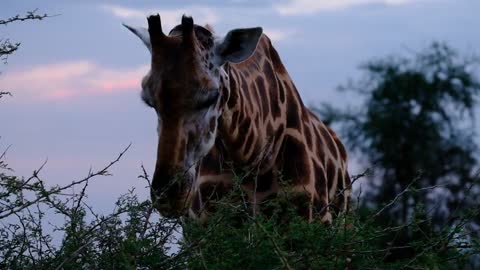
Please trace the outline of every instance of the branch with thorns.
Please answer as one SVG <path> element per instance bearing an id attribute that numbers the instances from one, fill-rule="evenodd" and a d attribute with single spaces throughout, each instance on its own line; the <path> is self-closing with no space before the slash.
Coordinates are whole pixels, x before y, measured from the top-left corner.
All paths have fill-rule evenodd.
<path id="1" fill-rule="evenodd" d="M 22 16 L 18 14 L 18 15 L 5 19 L 0 20 L 0 25 L 6 25 L 15 22 L 22 21 L 20 22 L 31 20 L 42 20 L 49 17 L 57 16 L 59 15 L 49 15 L 45 13 L 46 14 L 37 14 L 38 9 L 33 9 L 35 10 L 29 11 L 26 13 L 27 14 Z"/>

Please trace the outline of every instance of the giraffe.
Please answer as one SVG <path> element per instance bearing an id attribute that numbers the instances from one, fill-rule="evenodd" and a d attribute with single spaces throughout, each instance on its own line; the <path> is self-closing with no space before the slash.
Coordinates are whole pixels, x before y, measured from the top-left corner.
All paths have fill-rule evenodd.
<path id="1" fill-rule="evenodd" d="M 347 153 L 336 134 L 322 122 L 304 105 L 296 88 L 272 43 L 259 27 L 230 30 L 224 37 L 216 37 L 209 25 L 204 27 L 194 24 L 193 19 L 184 15 L 180 24 L 173 28 L 168 35 L 163 33 L 159 14 L 147 17 L 148 28 L 123 25 L 141 39 L 151 54 L 151 69 L 143 79 L 141 96 L 144 102 L 156 111 L 158 122 L 158 137 L 157 158 L 150 190 L 153 204 L 164 217 L 175 218 L 186 216 L 199 220 L 207 220 L 211 212 L 210 199 L 220 197 L 233 188 L 234 167 L 250 168 L 256 172 L 254 180 L 246 178 L 241 184 L 253 209 L 258 209 L 263 202 L 280 193 L 286 187 L 279 180 L 285 181 L 290 189 L 300 195 L 299 212 L 310 221 L 317 220 L 328 225 L 332 220 L 332 212 L 346 211 L 350 196 L 350 179 L 347 170 Z"/>

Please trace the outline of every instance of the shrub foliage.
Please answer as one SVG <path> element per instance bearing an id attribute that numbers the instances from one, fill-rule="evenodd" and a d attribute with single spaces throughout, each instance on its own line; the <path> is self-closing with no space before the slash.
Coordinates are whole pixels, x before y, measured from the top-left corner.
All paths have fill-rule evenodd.
<path id="1" fill-rule="evenodd" d="M 256 213 L 245 203 L 231 203 L 244 196 L 242 189 L 237 188 L 220 201 L 213 202 L 217 210 L 205 224 L 186 219 L 170 220 L 161 217 L 152 208 L 150 200 L 140 200 L 133 189 L 115 202 L 115 209 L 110 215 L 98 214 L 87 202 L 88 184 L 97 177 L 108 176 L 108 170 L 118 162 L 123 153 L 118 158 L 96 172 L 92 172 L 85 178 L 63 187 L 58 186 L 47 188 L 38 170 L 28 179 L 13 176 L 3 160 L 0 176 L 0 214 L 2 225 L 0 229 L 0 269 L 344 269 L 348 267 L 355 269 L 461 269 L 469 263 L 469 257 L 480 252 L 479 240 L 468 236 L 461 225 L 434 230 L 430 230 L 431 221 L 420 206 L 416 211 L 415 218 L 407 224 L 386 227 L 377 221 L 382 212 L 395 205 L 401 197 L 375 212 L 352 206 L 350 212 L 338 216 L 330 227 L 314 221 L 310 223 L 299 216 L 288 192 L 266 203 L 270 210 L 268 214 Z M 403 245 L 397 245 L 394 236 L 408 227 L 411 233 L 424 236 Z M 454 213 L 466 221 L 478 214 L 478 207 L 476 211 Z M 397 250 L 408 251 L 411 256 L 395 258 L 389 256 Z M 62 218 L 63 224 L 55 225 L 47 220 L 53 216 Z M 74 186 L 82 188 L 76 193 L 66 193 Z M 139 177 L 148 182 L 148 176 L 145 172 Z M 357 181 L 363 179 L 363 174 L 352 178 Z M 237 176 L 236 180 L 240 184 L 243 179 Z"/>

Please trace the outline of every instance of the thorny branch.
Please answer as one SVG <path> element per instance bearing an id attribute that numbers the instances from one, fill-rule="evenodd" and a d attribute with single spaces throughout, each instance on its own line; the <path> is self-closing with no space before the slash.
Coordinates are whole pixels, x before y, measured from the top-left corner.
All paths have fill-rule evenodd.
<path id="1" fill-rule="evenodd" d="M 40 263 L 53 258 L 57 258 L 55 263 L 51 262 L 49 267 L 65 268 L 84 259 L 85 252 L 90 252 L 104 241 L 111 241 L 106 230 L 113 229 L 125 233 L 127 228 L 136 231 L 139 237 L 138 241 L 154 241 L 155 245 L 149 246 L 149 249 L 139 250 L 135 256 L 135 261 L 147 254 L 162 254 L 157 251 L 163 249 L 166 243 L 172 236 L 172 231 L 176 225 L 166 221 L 154 222 L 150 220 L 153 210 L 149 202 L 140 203 L 132 192 L 121 197 L 116 204 L 117 206 L 111 215 L 103 216 L 95 213 L 92 207 L 84 202 L 89 182 L 94 177 L 100 175 L 110 175 L 109 169 L 118 162 L 130 147 L 129 144 L 116 158 L 107 165 L 96 172 L 89 171 L 87 176 L 66 186 L 47 189 L 39 176 L 46 162 L 38 169 L 34 171 L 32 177 L 22 180 L 0 173 L 1 178 L 0 201 L 5 210 L 0 221 L 0 259 L 0 268 L 17 265 L 20 260 L 26 268 L 42 268 Z M 63 227 L 58 227 L 52 224 L 54 231 L 61 231 L 64 235 L 60 248 L 52 245 L 52 238 L 43 231 L 43 221 L 44 211 L 52 209 L 64 217 L 67 222 Z M 138 226 L 134 230 L 131 226 L 137 222 L 132 219 L 130 225 L 121 216 L 126 214 L 131 219 L 141 218 Z M 35 193 L 30 195 L 38 198 L 25 202 L 24 188 Z M 80 185 L 81 191 L 65 195 L 63 191 Z M 83 223 L 87 208 L 93 218 L 90 224 Z M 125 222 L 125 227 L 110 227 L 118 222 Z M 12 223 L 11 216 L 17 217 L 17 223 Z M 144 177 L 148 182 L 149 178 L 144 169 Z M 12 194 L 19 198 L 12 198 Z M 4 152 L 0 157 L 5 157 Z M 81 265 L 85 265 L 82 261 Z"/>
<path id="2" fill-rule="evenodd" d="M 17 42 L 18 43 L 11 43 L 9 39 L 5 39 L 7 40 L 0 40 L 0 57 L 3 57 L 9 55 L 13 53 L 18 49 L 21 44 Z"/>
<path id="3" fill-rule="evenodd" d="M 417 176 L 414 180 L 410 182 L 404 190 L 397 194 L 393 200 L 392 200 L 382 208 L 376 213 L 371 217 L 375 218 L 377 217 L 381 214 L 387 209 L 396 203 L 398 199 L 400 199 L 405 193 L 409 192 L 411 188 L 421 177 L 422 176 Z"/>
<path id="4" fill-rule="evenodd" d="M 54 17 L 47 14 L 37 14 L 37 9 L 32 11 L 28 11 L 25 15 L 21 15 L 17 14 L 18 15 L 5 19 L 0 19 L 0 26 L 2 25 L 6 26 L 11 23 L 18 22 L 28 21 L 33 20 L 42 20 L 49 17 Z M 12 42 L 8 39 L 0 39 L 0 57 L 6 64 L 8 56 L 14 53 L 20 47 L 21 43 L 17 42 Z M 0 96 L 1 98 L 1 93 Z"/>
<path id="5" fill-rule="evenodd" d="M 117 158 L 101 169 L 96 172 L 89 172 L 85 178 L 76 181 L 64 186 L 57 186 L 48 190 L 44 189 L 43 182 L 38 175 L 46 163 L 43 164 L 38 170 L 34 171 L 32 176 L 25 181 L 14 178 L 11 183 L 7 183 L 11 186 L 6 186 L 8 192 L 0 192 L 0 199 L 8 199 L 9 191 L 16 190 L 27 190 L 32 191 L 38 194 L 35 199 L 29 201 L 24 199 L 21 193 L 21 199 L 18 204 L 14 204 L 0 209 L 0 220 L 31 206 L 39 202 L 49 200 L 50 196 L 55 194 L 59 194 L 63 191 L 82 184 L 97 176 L 107 176 L 111 175 L 108 170 L 121 159 L 121 157 L 127 152 L 131 145 L 130 143 L 117 157 Z M 29 183 L 32 180 L 36 180 L 33 184 Z"/>
<path id="6" fill-rule="evenodd" d="M 4 96 L 12 96 L 12 94 L 10 92 L 6 91 L 0 91 L 0 98 L 2 98 Z"/>
<path id="7" fill-rule="evenodd" d="M 29 11 L 25 14 L 27 15 L 20 16 L 22 15 L 17 15 L 9 18 L 0 20 L 0 25 L 6 25 L 10 23 L 18 21 L 37 20 L 42 20 L 48 17 L 53 17 L 49 15 L 45 13 L 46 14 L 37 14 L 38 9 L 34 9 L 33 11 Z"/>

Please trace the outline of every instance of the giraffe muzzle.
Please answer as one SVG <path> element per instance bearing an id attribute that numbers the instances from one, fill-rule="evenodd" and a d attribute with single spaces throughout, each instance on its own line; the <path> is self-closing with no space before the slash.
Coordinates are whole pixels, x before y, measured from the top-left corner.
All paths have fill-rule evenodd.
<path id="1" fill-rule="evenodd" d="M 170 218 L 178 218 L 186 214 L 186 205 L 185 201 L 181 195 L 179 199 L 174 199 L 164 195 L 160 197 L 158 191 L 151 189 L 151 197 L 152 203 L 154 208 L 158 210 L 163 217 Z"/>

